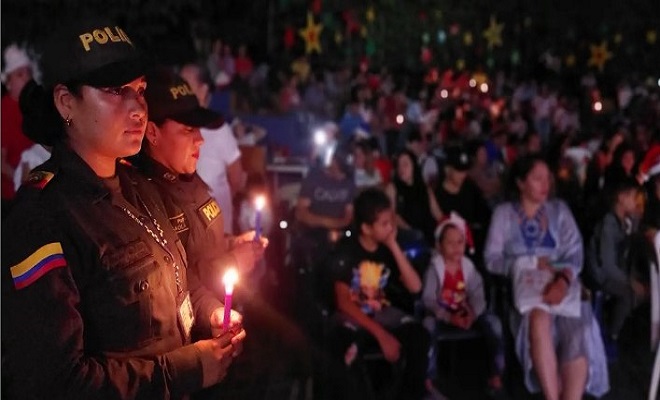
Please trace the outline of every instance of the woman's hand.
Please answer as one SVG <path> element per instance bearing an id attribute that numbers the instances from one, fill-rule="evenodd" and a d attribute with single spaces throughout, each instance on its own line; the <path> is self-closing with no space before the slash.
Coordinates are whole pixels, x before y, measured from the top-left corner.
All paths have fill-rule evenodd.
<path id="1" fill-rule="evenodd" d="M 563 279 L 555 279 L 546 285 L 543 294 L 543 301 L 547 304 L 552 305 L 556 305 L 562 302 L 567 294 L 568 290 L 568 283 Z"/>
<path id="2" fill-rule="evenodd" d="M 211 313 L 210 320 L 210 324 L 212 332 L 212 336 L 216 337 L 220 336 L 223 332 L 224 307 L 218 307 Z M 234 329 L 239 327 L 242 323 L 242 315 L 236 311 L 231 310 L 230 315 L 230 319 L 229 330 Z"/>

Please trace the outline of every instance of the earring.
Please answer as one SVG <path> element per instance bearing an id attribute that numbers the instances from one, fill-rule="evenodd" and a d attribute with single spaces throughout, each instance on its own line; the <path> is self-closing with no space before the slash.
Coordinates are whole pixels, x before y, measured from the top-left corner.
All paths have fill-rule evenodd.
<path id="1" fill-rule="evenodd" d="M 65 122 L 66 126 L 70 127 L 72 124 L 72 120 L 71 118 L 67 116 L 67 117 L 64 122 Z"/>

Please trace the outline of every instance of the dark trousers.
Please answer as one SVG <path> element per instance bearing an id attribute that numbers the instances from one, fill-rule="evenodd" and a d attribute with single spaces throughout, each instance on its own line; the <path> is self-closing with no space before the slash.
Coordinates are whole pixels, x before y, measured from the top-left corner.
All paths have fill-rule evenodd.
<path id="1" fill-rule="evenodd" d="M 384 386 L 397 386 L 389 388 L 395 392 L 389 394 L 389 398 L 396 399 L 415 400 L 422 399 L 426 391 L 425 384 L 430 338 L 428 333 L 423 326 L 401 311 L 393 307 L 388 307 L 373 318 L 383 325 L 401 344 L 400 358 L 391 368 L 391 373 L 397 375 L 385 378 Z M 365 385 L 358 380 L 359 368 L 363 367 L 369 355 L 380 354 L 380 346 L 373 336 L 366 331 L 357 327 L 341 316 L 337 316 L 333 330 L 332 351 L 338 360 L 336 366 L 341 371 L 335 371 L 335 376 L 342 375 L 348 383 L 349 393 L 343 393 L 351 398 L 359 398 L 360 387 Z M 357 351 L 354 361 L 346 365 L 345 354 L 351 346 L 355 346 Z M 379 398 L 388 397 L 388 394 L 381 394 Z"/>

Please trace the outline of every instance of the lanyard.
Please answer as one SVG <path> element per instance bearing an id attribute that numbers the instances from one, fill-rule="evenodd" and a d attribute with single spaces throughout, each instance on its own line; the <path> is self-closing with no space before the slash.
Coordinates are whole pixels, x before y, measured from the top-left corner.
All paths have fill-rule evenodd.
<path id="1" fill-rule="evenodd" d="M 146 231 L 169 255 L 173 265 L 175 274 L 175 280 L 177 288 L 177 291 L 180 295 L 183 292 L 181 278 L 180 267 L 176 262 L 172 253 L 167 246 L 168 242 L 164 235 L 164 232 L 156 219 L 154 218 L 149 210 L 141 199 L 139 199 L 143 207 L 151 219 L 153 224 L 158 232 L 157 234 L 130 210 L 126 207 L 122 205 L 120 207 L 128 217 L 129 217 L 140 226 L 144 228 Z"/>

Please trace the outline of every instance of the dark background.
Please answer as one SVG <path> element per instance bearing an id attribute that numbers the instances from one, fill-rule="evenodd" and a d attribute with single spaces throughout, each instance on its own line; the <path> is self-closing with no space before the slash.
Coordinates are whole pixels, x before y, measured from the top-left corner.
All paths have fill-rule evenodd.
<path id="1" fill-rule="evenodd" d="M 431 65 L 453 67 L 458 59 L 463 59 L 467 69 L 502 70 L 524 76 L 538 77 L 548 72 L 538 60 L 542 54 L 549 53 L 561 61 L 562 75 L 580 74 L 590 69 L 606 78 L 633 74 L 642 79 L 660 75 L 660 0 L 613 0 L 593 1 L 571 0 L 499 0 L 384 0 L 362 1 L 336 0 L 100 0 L 3 0 L 2 5 L 2 48 L 15 41 L 33 43 L 51 32 L 57 17 L 88 11 L 111 17 L 125 27 L 131 38 L 148 50 L 161 62 L 172 64 L 190 60 L 208 53 L 213 38 L 220 37 L 234 47 L 245 42 L 256 62 L 287 63 L 304 52 L 304 44 L 297 31 L 306 25 L 307 12 L 315 11 L 314 20 L 325 24 L 321 35 L 322 53 L 310 56 L 313 64 L 334 65 L 342 63 L 356 64 L 365 56 L 373 67 L 383 65 L 408 70 L 424 69 L 420 54 L 422 46 L 427 46 L 433 54 Z M 590 55 L 589 45 L 606 41 L 613 56 L 602 73 L 586 65 Z M 482 35 L 492 16 L 504 25 L 503 46 L 488 49 Z M 297 35 L 292 49 L 285 49 L 283 38 L 286 27 L 292 28 Z M 358 31 L 347 32 L 346 15 L 352 15 L 359 27 L 367 30 L 364 36 Z M 472 33 L 474 44 L 467 46 L 463 39 L 467 31 Z M 365 11 L 372 7 L 376 19 L 368 22 Z M 657 38 L 653 43 L 646 38 L 649 31 L 655 31 Z M 575 57 L 575 65 L 569 67 L 564 60 L 571 55 Z M 445 31 L 446 41 L 439 43 L 438 32 Z M 344 37 L 339 45 L 334 41 L 337 31 Z M 458 34 L 450 34 L 451 26 L 458 27 Z"/>

